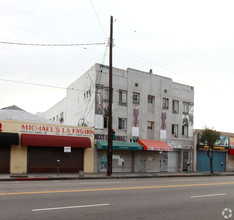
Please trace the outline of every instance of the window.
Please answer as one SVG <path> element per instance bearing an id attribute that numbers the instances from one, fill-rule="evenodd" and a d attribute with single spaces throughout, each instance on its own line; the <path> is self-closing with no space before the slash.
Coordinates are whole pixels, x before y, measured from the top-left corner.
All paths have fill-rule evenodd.
<path id="1" fill-rule="evenodd" d="M 126 125 L 127 119 L 121 118 L 119 118 L 119 121 L 118 128 L 122 130 L 126 130 Z"/>
<path id="2" fill-rule="evenodd" d="M 106 116 L 104 116 L 104 128 L 108 128 L 108 117 Z"/>
<path id="3" fill-rule="evenodd" d="M 127 92 L 122 90 L 119 90 L 119 104 L 122 105 L 126 105 L 127 103 Z"/>
<path id="4" fill-rule="evenodd" d="M 148 95 L 148 102 L 149 104 L 153 104 L 154 102 L 154 96 Z"/>
<path id="5" fill-rule="evenodd" d="M 135 87 L 138 87 L 138 83 L 135 83 Z"/>
<path id="6" fill-rule="evenodd" d="M 108 87 L 104 87 L 103 92 L 103 99 L 105 100 L 109 100 L 109 88 Z"/>
<path id="7" fill-rule="evenodd" d="M 138 93 L 133 93 L 133 103 L 135 104 L 139 104 L 140 102 L 140 94 Z"/>
<path id="8" fill-rule="evenodd" d="M 147 124 L 147 129 L 153 130 L 153 126 L 154 122 L 150 121 L 148 121 Z"/>
<path id="9" fill-rule="evenodd" d="M 187 125 L 183 125 L 182 128 L 182 135 L 188 137 L 188 126 Z"/>
<path id="10" fill-rule="evenodd" d="M 179 101 L 175 100 L 174 99 L 172 105 L 173 103 L 173 110 L 171 111 L 175 114 L 178 114 L 179 112 Z"/>
<path id="11" fill-rule="evenodd" d="M 163 109 L 169 109 L 169 99 L 165 98 L 163 98 L 163 107 L 162 105 Z"/>
<path id="12" fill-rule="evenodd" d="M 185 102 L 183 102 L 183 113 L 187 113 L 188 115 L 189 111 L 189 103 Z"/>
<path id="13" fill-rule="evenodd" d="M 178 137 L 178 125 L 174 124 L 172 124 L 172 135 L 174 135 L 174 137 Z"/>

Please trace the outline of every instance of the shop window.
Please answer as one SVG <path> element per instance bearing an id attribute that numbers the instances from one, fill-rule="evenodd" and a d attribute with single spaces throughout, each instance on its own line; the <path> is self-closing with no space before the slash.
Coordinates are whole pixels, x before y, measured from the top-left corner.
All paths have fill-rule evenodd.
<path id="1" fill-rule="evenodd" d="M 139 104 L 140 102 L 140 94 L 138 93 L 133 93 L 133 103 L 135 104 Z"/>
<path id="2" fill-rule="evenodd" d="M 127 91 L 121 90 L 119 90 L 119 105 L 123 105 L 126 106 L 127 104 Z"/>
<path id="3" fill-rule="evenodd" d="M 165 109 L 169 109 L 169 99 L 167 98 L 163 98 L 163 106 L 162 107 L 165 111 Z"/>
<path id="4" fill-rule="evenodd" d="M 148 95 L 148 102 L 149 104 L 153 104 L 154 102 L 154 96 L 150 95 Z"/>
<path id="5" fill-rule="evenodd" d="M 121 118 L 119 118 L 119 122 L 118 127 L 120 130 L 126 130 L 127 119 Z"/>
<path id="6" fill-rule="evenodd" d="M 172 124 L 172 135 L 177 138 L 178 136 L 178 125 L 176 124 Z"/>
<path id="7" fill-rule="evenodd" d="M 175 100 L 173 100 L 172 105 L 173 105 L 172 108 L 173 106 L 172 113 L 177 114 L 179 113 L 179 101 Z"/>

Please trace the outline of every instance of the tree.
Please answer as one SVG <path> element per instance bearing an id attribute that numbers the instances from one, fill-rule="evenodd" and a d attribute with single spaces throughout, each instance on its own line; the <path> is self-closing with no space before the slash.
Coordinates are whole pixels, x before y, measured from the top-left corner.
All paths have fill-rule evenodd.
<path id="1" fill-rule="evenodd" d="M 212 175 L 214 173 L 213 164 L 213 155 L 215 142 L 219 140 L 220 138 L 220 132 L 217 131 L 209 128 L 205 127 L 202 133 L 200 141 L 206 145 L 208 146 L 207 156 L 209 157 L 210 161 L 210 169 Z"/>

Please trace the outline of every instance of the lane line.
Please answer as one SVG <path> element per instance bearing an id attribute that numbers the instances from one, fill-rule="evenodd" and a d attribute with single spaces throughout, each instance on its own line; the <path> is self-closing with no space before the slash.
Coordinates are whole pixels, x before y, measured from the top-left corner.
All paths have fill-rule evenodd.
<path id="1" fill-rule="evenodd" d="M 22 195 L 39 194 L 44 194 L 61 193 L 80 192 L 87 192 L 104 191 L 108 191 L 125 190 L 129 190 L 144 189 L 148 189 L 167 188 L 178 188 L 182 187 L 201 186 L 209 186 L 228 185 L 233 185 L 234 183 L 234 182 L 225 182 L 223 183 L 216 183 L 198 184 L 194 184 L 180 185 L 154 186 L 131 187 L 113 188 L 92 189 L 87 189 L 69 190 L 65 190 L 51 191 L 47 191 L 29 192 L 20 192 L 4 193 L 0 193 L 0 196 L 13 195 Z"/>
<path id="2" fill-rule="evenodd" d="M 190 198 L 197 198 L 206 197 L 219 196 L 223 196 L 227 194 L 225 193 L 222 193 L 218 194 L 214 194 L 202 195 L 194 196 L 190 196 Z"/>
<path id="3" fill-rule="evenodd" d="M 118 184 L 123 182 L 81 182 L 78 184 L 83 185 L 87 185 L 100 184 L 110 184 L 108 183 L 114 184 Z"/>
<path id="4" fill-rule="evenodd" d="M 33 212 L 40 211 L 45 211 L 58 210 L 67 209 L 82 208 L 98 207 L 103 206 L 109 206 L 109 203 L 105 203 L 107 204 L 100 204 L 86 205 L 76 206 L 60 207 L 49 208 L 37 209 L 32 209 Z"/>

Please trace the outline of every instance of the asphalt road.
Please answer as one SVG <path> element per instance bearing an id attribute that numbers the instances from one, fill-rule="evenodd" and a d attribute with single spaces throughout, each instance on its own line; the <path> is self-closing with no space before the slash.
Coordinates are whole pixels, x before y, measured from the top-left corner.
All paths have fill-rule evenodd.
<path id="1" fill-rule="evenodd" d="M 5 182 L 0 182 L 0 219 L 6 220 L 11 219 L 34 219 L 38 219 L 42 220 L 49 219 L 62 219 L 99 220 L 112 219 L 116 220 L 147 219 L 191 219 L 206 219 L 234 219 L 231 210 L 234 210 L 234 177 L 191 177 L 183 178 L 159 178 L 135 179 L 105 180 L 39 181 Z"/>

